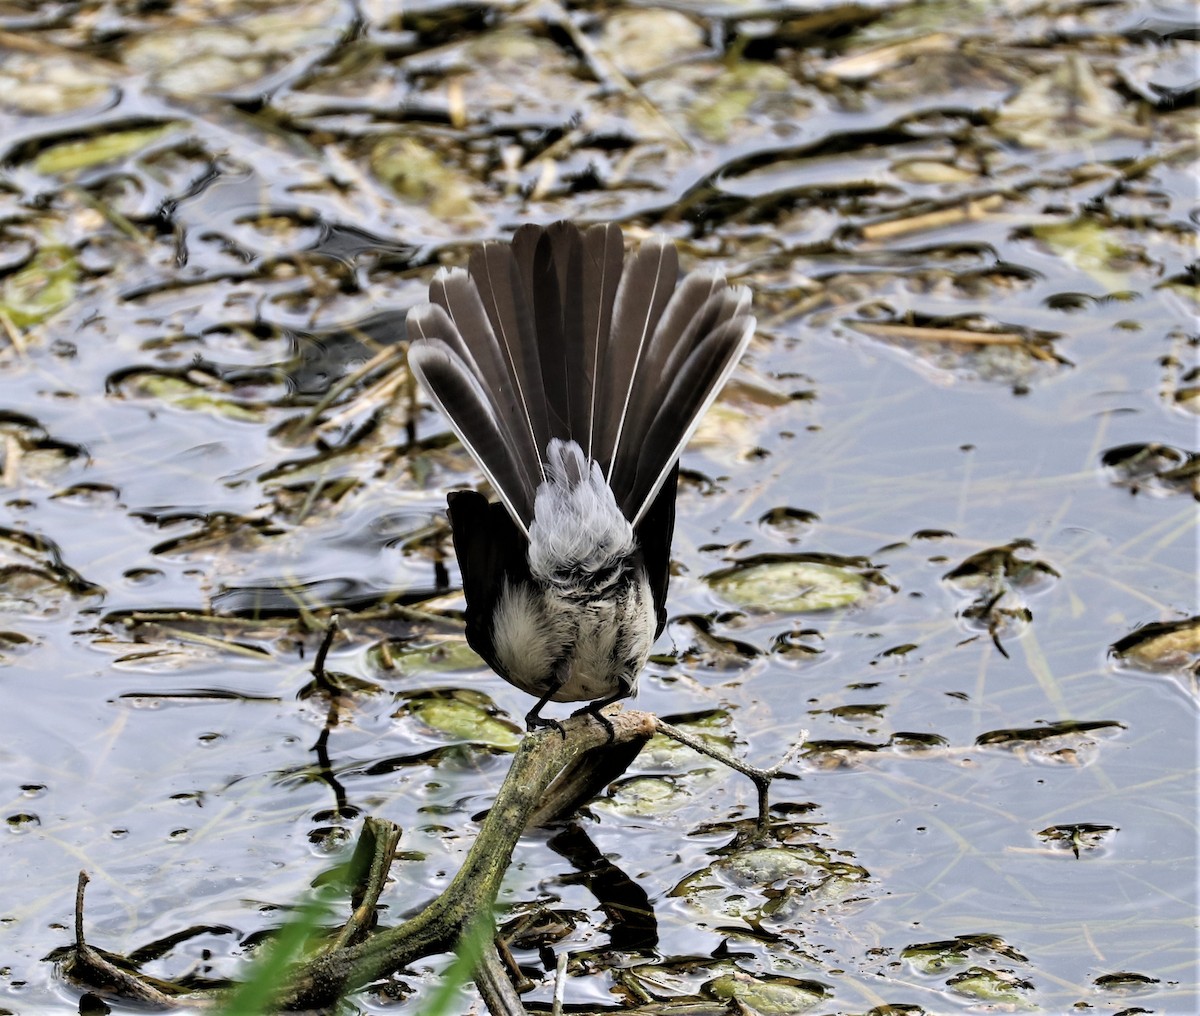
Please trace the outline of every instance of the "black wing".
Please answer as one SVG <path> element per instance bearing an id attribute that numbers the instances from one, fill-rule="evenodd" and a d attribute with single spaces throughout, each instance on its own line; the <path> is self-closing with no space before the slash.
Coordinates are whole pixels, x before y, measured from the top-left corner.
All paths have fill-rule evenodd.
<path id="1" fill-rule="evenodd" d="M 501 503 L 489 503 L 484 495 L 474 491 L 452 491 L 448 496 L 448 515 L 452 530 L 455 554 L 461 571 L 463 592 L 466 600 L 466 631 L 468 644 L 498 673 L 504 674 L 497 664 L 492 632 L 492 619 L 505 579 L 514 584 L 531 581 L 527 560 L 527 538 Z"/>
<path id="2" fill-rule="evenodd" d="M 635 529 L 635 536 L 648 576 L 656 614 L 655 639 L 661 634 L 666 624 L 666 603 L 670 574 L 670 553 L 675 517 L 675 508 L 679 467 L 677 461 L 657 494 Z"/>

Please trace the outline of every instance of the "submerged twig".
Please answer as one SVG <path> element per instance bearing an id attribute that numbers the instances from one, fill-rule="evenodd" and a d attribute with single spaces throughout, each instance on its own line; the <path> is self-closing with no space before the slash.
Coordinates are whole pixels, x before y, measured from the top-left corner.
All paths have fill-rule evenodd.
<path id="1" fill-rule="evenodd" d="M 64 973 L 87 984 L 109 989 L 127 998 L 159 1007 L 170 1007 L 179 1003 L 179 999 L 158 987 L 152 979 L 111 962 L 103 953 L 86 943 L 84 932 L 84 896 L 89 877 L 85 871 L 80 871 L 77 882 L 74 918 L 75 943 L 63 965 Z"/>
<path id="2" fill-rule="evenodd" d="M 327 693 L 336 695 L 340 691 L 333 680 L 329 677 L 325 667 L 326 660 L 333 641 L 340 628 L 340 616 L 334 612 L 329 618 L 311 670 L 316 687 Z"/>
<path id="3" fill-rule="evenodd" d="M 999 194 L 990 194 L 961 204 L 903 218 L 890 219 L 862 225 L 859 230 L 864 240 L 870 241 L 887 240 L 901 235 L 946 227 L 980 219 L 1003 206 L 1005 198 Z"/>
<path id="4" fill-rule="evenodd" d="M 895 323 L 862 321 L 855 321 L 850 323 L 856 331 L 879 338 L 900 338 L 918 341 L 943 342 L 954 342 L 975 345 L 1023 345 L 1029 341 L 1024 335 L 1012 332 L 990 332 L 956 328 L 947 328 L 907 325 Z"/>
<path id="5" fill-rule="evenodd" d="M 794 744 L 775 765 L 767 769 L 759 768 L 714 747 L 703 740 L 661 719 L 656 719 L 656 727 L 658 731 L 698 752 L 714 759 L 748 777 L 755 785 L 758 797 L 758 810 L 755 833 L 755 840 L 765 837 L 769 831 L 769 786 L 786 765 L 790 763 L 807 738 L 808 730 L 801 730 Z"/>
<path id="6" fill-rule="evenodd" d="M 392 369 L 391 361 L 404 362 L 406 355 L 406 349 L 399 345 L 391 345 L 381 349 L 367 361 L 335 381 L 300 420 L 298 425 L 302 428 L 312 427 L 323 412 L 344 392 L 352 388 L 365 378 L 382 368 Z"/>
<path id="7" fill-rule="evenodd" d="M 18 357 L 22 359 L 26 356 L 24 339 L 21 332 L 6 312 L 0 309 L 0 326 Z"/>
<path id="8" fill-rule="evenodd" d="M 391 863 L 394 859 L 401 835 L 400 827 L 389 821 L 368 817 L 349 865 L 354 884 L 351 891 L 353 911 L 340 931 L 328 944 L 325 951 L 334 951 L 363 941 L 374 927 L 379 899 L 386 885 Z"/>

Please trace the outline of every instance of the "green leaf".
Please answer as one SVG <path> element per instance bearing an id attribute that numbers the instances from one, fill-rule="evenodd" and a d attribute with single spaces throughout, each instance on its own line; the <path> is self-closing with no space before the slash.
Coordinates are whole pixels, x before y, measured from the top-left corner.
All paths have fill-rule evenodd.
<path id="1" fill-rule="evenodd" d="M 42 150 L 34 160 L 33 167 L 37 172 L 48 175 L 70 174 L 106 163 L 123 159 L 141 150 L 162 137 L 178 129 L 181 125 L 175 121 L 152 127 L 112 132 L 54 145 Z"/>
<path id="2" fill-rule="evenodd" d="M 708 576 L 710 585 L 725 600 L 750 609 L 789 612 L 821 611 L 851 606 L 863 600 L 868 592 L 868 582 L 862 575 L 848 568 L 809 560 L 795 559 L 780 559 L 734 567 Z"/>
<path id="3" fill-rule="evenodd" d="M 0 310 L 16 327 L 27 327 L 41 322 L 68 306 L 75 297 L 79 275 L 79 269 L 72 250 L 62 244 L 42 247 L 29 264 L 17 272 L 5 278 L 0 289 Z"/>

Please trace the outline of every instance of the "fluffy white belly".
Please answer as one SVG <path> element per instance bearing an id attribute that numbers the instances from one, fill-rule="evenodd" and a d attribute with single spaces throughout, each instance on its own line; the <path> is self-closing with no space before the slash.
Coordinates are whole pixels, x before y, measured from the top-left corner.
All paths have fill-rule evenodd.
<path id="1" fill-rule="evenodd" d="M 616 694 L 624 684 L 632 693 L 650 651 L 655 624 L 651 593 L 646 578 L 640 572 L 634 580 L 622 583 L 606 597 L 584 600 L 565 597 L 551 587 L 505 584 L 494 616 L 492 636 L 497 663 L 507 681 L 539 698 L 559 679 L 565 683 L 550 697 L 554 701 L 588 701 Z"/>

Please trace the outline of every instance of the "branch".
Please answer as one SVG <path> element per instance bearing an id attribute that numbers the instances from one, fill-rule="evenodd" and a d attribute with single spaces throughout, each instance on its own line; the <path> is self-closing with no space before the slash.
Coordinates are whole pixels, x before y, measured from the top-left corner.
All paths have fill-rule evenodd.
<path id="1" fill-rule="evenodd" d="M 516 844 L 555 779 L 594 749 L 637 742 L 639 746 L 654 733 L 654 716 L 636 711 L 622 711 L 611 717 L 614 729 L 611 742 L 607 731 L 589 716 L 572 717 L 563 723 L 563 734 L 551 728 L 526 737 L 518 748 L 508 774 L 460 870 L 443 893 L 412 918 L 397 927 L 381 931 L 362 942 L 322 954 L 304 966 L 278 996 L 279 1009 L 316 1008 L 328 1005 L 349 992 L 400 969 L 424 955 L 452 950 L 464 931 L 481 911 L 492 908 Z"/>

